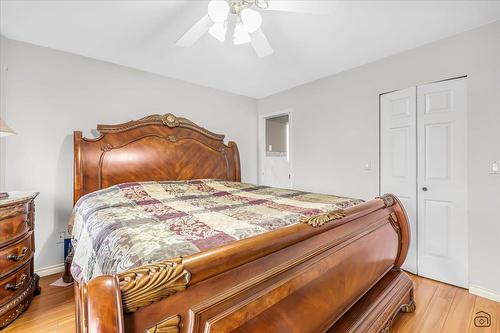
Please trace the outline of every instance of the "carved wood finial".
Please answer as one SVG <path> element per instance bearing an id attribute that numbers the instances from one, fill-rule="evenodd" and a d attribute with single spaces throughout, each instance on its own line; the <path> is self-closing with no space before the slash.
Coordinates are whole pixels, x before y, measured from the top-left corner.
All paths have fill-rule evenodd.
<path id="1" fill-rule="evenodd" d="M 170 113 L 168 113 L 162 116 L 162 120 L 163 124 L 171 128 L 179 126 L 179 121 L 176 116 Z"/>
<path id="2" fill-rule="evenodd" d="M 403 312 L 408 313 L 414 312 L 416 309 L 416 304 L 414 300 L 412 298 L 409 303 L 405 304 L 402 305 L 400 310 Z"/>
<path id="3" fill-rule="evenodd" d="M 146 330 L 146 333 L 178 333 L 180 330 L 179 326 L 181 318 L 179 315 L 174 315 L 163 320 L 159 323 L 152 327 Z"/>
<path id="4" fill-rule="evenodd" d="M 335 220 L 340 219 L 346 216 L 346 214 L 344 210 L 335 210 L 323 214 L 310 217 L 304 218 L 299 222 L 304 223 L 311 225 L 313 227 L 319 227 L 331 221 Z"/>
<path id="5" fill-rule="evenodd" d="M 394 205 L 395 202 L 394 199 L 393 195 L 389 194 L 384 194 L 384 195 L 377 198 L 382 199 L 386 207 L 390 207 Z"/>
<path id="6" fill-rule="evenodd" d="M 165 261 L 135 268 L 118 274 L 118 278 L 120 283 L 124 312 L 134 312 L 139 308 L 150 304 L 156 302 L 177 292 L 185 290 L 191 278 L 191 273 L 183 268 L 182 258 L 176 258 Z"/>

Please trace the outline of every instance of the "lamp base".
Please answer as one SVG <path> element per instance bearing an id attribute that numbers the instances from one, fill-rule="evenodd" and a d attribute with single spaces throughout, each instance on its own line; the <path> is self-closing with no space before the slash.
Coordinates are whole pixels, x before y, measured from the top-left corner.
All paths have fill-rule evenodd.
<path id="1" fill-rule="evenodd" d="M 5 199 L 9 197 L 9 194 L 6 192 L 0 192 L 0 199 Z"/>

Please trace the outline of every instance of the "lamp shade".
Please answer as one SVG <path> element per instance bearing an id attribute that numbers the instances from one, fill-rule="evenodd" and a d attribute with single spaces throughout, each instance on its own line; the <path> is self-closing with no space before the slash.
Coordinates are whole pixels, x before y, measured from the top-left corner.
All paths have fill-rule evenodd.
<path id="1" fill-rule="evenodd" d="M 12 129 L 8 127 L 6 123 L 0 118 L 0 137 L 11 135 L 17 134 Z"/>

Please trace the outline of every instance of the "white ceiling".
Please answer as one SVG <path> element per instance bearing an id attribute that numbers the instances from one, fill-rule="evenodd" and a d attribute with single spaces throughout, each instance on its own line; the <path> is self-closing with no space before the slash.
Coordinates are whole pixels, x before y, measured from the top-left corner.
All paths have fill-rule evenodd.
<path id="1" fill-rule="evenodd" d="M 230 37 L 224 45 L 207 34 L 191 48 L 175 47 L 176 40 L 206 13 L 207 1 L 7 1 L 1 0 L 0 32 L 6 37 L 90 57 L 251 97 L 261 98 L 292 87 L 480 26 L 500 19 L 500 1 L 305 1 L 307 5 L 321 10 L 324 14 L 304 14 L 264 11 L 262 27 L 275 51 L 273 55 L 259 59 L 249 44 L 234 46 Z"/>

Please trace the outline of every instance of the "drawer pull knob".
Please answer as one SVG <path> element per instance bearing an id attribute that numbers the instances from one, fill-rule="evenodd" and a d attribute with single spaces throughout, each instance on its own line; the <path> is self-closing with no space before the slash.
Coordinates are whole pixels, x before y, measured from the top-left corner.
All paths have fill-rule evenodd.
<path id="1" fill-rule="evenodd" d="M 28 276 L 24 273 L 23 273 L 18 283 L 16 284 L 7 284 L 5 287 L 5 289 L 12 291 L 16 291 L 22 287 L 27 277 Z"/>
<path id="2" fill-rule="evenodd" d="M 27 247 L 23 247 L 20 254 L 18 255 L 16 255 L 12 254 L 7 257 L 10 260 L 16 262 L 21 260 L 26 256 L 28 249 Z"/>

